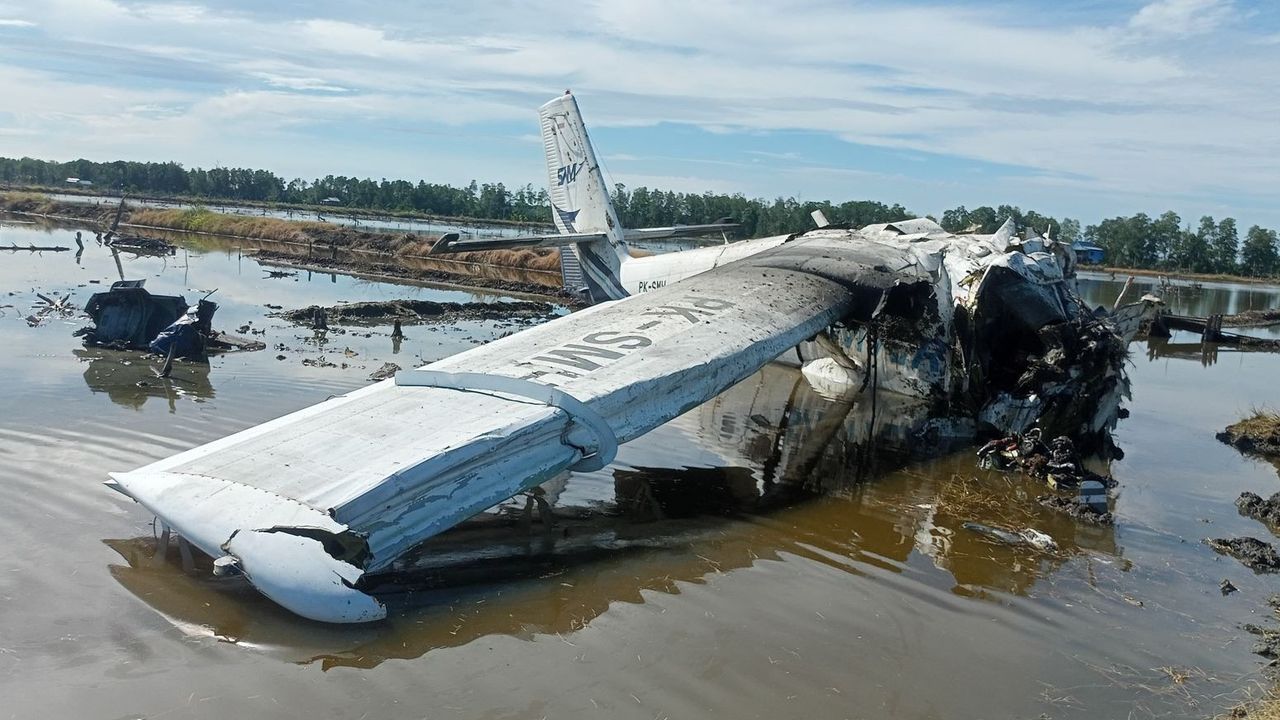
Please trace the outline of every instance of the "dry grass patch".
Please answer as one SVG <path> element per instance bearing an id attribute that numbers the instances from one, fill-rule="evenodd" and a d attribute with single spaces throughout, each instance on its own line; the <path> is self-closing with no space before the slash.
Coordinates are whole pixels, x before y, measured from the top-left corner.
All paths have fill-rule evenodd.
<path id="1" fill-rule="evenodd" d="M 1241 451 L 1273 458 L 1280 458 L 1280 414 L 1265 410 L 1255 410 L 1253 414 L 1229 426 L 1223 432 L 1216 434 L 1219 440 L 1231 445 Z"/>

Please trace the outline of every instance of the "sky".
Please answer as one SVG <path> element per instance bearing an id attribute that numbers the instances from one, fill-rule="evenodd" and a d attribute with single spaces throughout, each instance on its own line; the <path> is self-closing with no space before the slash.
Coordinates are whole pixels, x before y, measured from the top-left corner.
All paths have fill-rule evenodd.
<path id="1" fill-rule="evenodd" d="M 578 100 L 609 179 L 629 186 L 821 200 L 874 199 L 934 215 L 950 207 L 1008 204 L 1092 223 L 1106 217 L 1173 210 L 1193 224 L 1204 213 L 1280 229 L 1280 4 L 1270 0 L 1027 0 L 1011 2 L 632 0 L 548 4 L 505 0 L 378 3 L 361 0 L 145 2 L 126 0 L 0 0 L 0 156 L 64 159 L 176 161 L 188 167 L 236 166 L 269 169 L 287 178 L 338 175 L 464 184 L 470 181 L 546 185 L 535 110 L 570 87 Z"/>

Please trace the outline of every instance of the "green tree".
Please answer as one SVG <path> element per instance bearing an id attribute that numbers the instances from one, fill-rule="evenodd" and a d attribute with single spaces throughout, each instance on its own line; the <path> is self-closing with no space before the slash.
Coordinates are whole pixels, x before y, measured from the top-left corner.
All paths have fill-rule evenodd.
<path id="1" fill-rule="evenodd" d="M 1223 218 L 1214 230 L 1211 251 L 1214 272 L 1223 273 L 1235 273 L 1238 268 L 1239 243 L 1236 222 L 1233 218 Z"/>
<path id="2" fill-rule="evenodd" d="M 1252 276 L 1271 276 L 1280 272 L 1280 243 L 1278 243 L 1276 230 L 1266 229 L 1254 224 L 1248 231 L 1242 249 L 1242 271 Z"/>

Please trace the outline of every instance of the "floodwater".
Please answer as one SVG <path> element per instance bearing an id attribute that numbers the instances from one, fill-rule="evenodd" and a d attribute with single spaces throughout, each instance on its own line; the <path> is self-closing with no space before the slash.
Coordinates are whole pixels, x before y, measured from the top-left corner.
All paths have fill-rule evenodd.
<path id="1" fill-rule="evenodd" d="M 274 278 L 232 246 L 204 243 L 165 259 L 120 257 L 122 271 L 157 292 L 196 298 L 216 288 L 217 329 L 260 328 L 268 351 L 216 357 L 208 368 L 181 364 L 166 383 L 136 354 L 84 350 L 70 333 L 85 321 L 57 318 L 29 327 L 36 295 L 73 292 L 76 305 L 120 276 L 109 250 L 90 244 L 83 253 L 0 253 L 0 488 L 5 492 L 0 528 L 6 538 L 0 597 L 0 718 L 690 718 L 1208 717 L 1239 699 L 1262 676 L 1243 622 L 1277 625 L 1265 603 L 1280 579 L 1255 574 L 1203 546 L 1203 537 L 1271 534 L 1236 512 L 1232 501 L 1244 489 L 1266 496 L 1280 488 L 1276 465 L 1244 458 L 1212 435 L 1252 407 L 1280 404 L 1278 355 L 1221 350 L 1210 359 L 1189 336 L 1133 347 L 1131 412 L 1115 433 L 1125 459 L 1113 462 L 1115 528 L 1083 525 L 1040 509 L 1034 482 L 976 470 L 971 447 L 931 461 L 908 459 L 921 409 L 883 396 L 874 419 L 867 404 L 824 400 L 792 368 L 771 365 L 720 397 L 621 449 L 612 467 L 548 483 L 557 526 L 523 523 L 515 501 L 428 543 L 414 560 L 408 586 L 390 591 L 391 619 L 364 627 L 329 627 L 292 617 L 238 582 L 184 572 L 176 550 L 157 560 L 151 519 L 143 509 L 101 485 L 110 470 L 126 470 L 358 387 L 386 360 L 407 366 L 436 359 L 511 329 L 484 323 L 458 327 L 410 327 L 397 347 L 384 327 L 322 337 L 266 316 L 267 307 L 398 297 L 501 301 L 499 296 L 314 274 Z M 1177 293 L 1174 307 L 1191 313 L 1280 304 L 1276 288 L 1224 285 Z M 995 545 L 962 527 L 972 522 L 1043 530 L 1060 545 L 1053 554 Z M 74 245 L 70 231 L 0 223 L 0 244 Z M 1105 278 L 1082 282 L 1087 298 L 1109 305 L 1119 285 Z M 1224 577 L 1240 591 L 1221 596 Z"/>

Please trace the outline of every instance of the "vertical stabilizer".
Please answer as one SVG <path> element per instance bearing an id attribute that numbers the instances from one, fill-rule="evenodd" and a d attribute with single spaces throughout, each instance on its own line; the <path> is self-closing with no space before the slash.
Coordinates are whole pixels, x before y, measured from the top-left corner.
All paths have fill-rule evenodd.
<path id="1" fill-rule="evenodd" d="M 554 225 L 561 234 L 597 232 L 606 234 L 607 240 L 576 243 L 571 246 L 580 263 L 587 288 L 594 302 L 627 297 L 620 280 L 622 262 L 628 257 L 620 224 L 610 200 L 610 196 L 575 99 L 571 93 L 566 93 L 540 107 L 541 128 L 548 172 L 548 185 Z"/>

